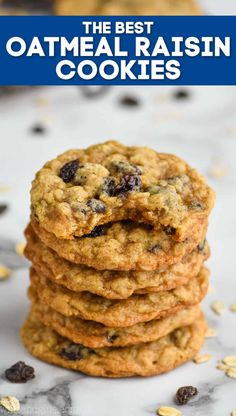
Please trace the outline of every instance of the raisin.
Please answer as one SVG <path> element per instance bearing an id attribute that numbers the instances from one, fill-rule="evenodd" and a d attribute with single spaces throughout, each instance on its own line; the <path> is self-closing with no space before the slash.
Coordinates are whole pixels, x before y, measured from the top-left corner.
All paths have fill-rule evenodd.
<path id="1" fill-rule="evenodd" d="M 36 124 L 31 128 L 31 132 L 38 135 L 38 134 L 41 135 L 45 134 L 46 130 L 44 126 L 40 124 Z"/>
<path id="2" fill-rule="evenodd" d="M 7 204 L 0 204 L 0 215 L 4 213 L 8 208 Z"/>
<path id="3" fill-rule="evenodd" d="M 106 210 L 106 206 L 102 201 L 95 199 L 91 199 L 87 201 L 87 206 L 90 207 L 93 212 L 100 213 L 104 213 Z"/>
<path id="4" fill-rule="evenodd" d="M 120 100 L 120 104 L 126 106 L 132 107 L 136 107 L 140 105 L 140 103 L 138 99 L 134 97 L 130 96 L 126 96 L 124 97 Z"/>
<path id="5" fill-rule="evenodd" d="M 20 361 L 15 364 L 5 371 L 5 375 L 7 379 L 8 380 L 14 383 L 24 383 L 34 378 L 35 376 L 34 372 L 34 368 L 28 365 L 21 361 Z"/>
<path id="6" fill-rule="evenodd" d="M 112 196 L 121 196 L 126 194 L 129 192 L 136 191 L 140 190 L 141 186 L 141 180 L 140 176 L 136 175 L 126 175 L 122 177 L 120 183 L 116 185 L 113 189 L 112 194 Z"/>
<path id="7" fill-rule="evenodd" d="M 162 248 L 160 244 L 156 243 L 158 244 L 154 244 L 149 247 L 148 247 L 147 251 L 152 253 L 155 254 Z"/>
<path id="8" fill-rule="evenodd" d="M 66 347 L 61 350 L 60 355 L 64 358 L 71 361 L 80 360 L 85 358 L 90 355 L 96 353 L 93 350 L 85 347 L 81 344 L 72 344 Z"/>
<path id="9" fill-rule="evenodd" d="M 67 347 L 62 349 L 61 353 L 60 354 L 62 357 L 68 360 L 74 361 L 75 360 L 80 360 L 83 358 L 82 351 L 84 347 L 80 344 L 72 344 Z"/>
<path id="10" fill-rule="evenodd" d="M 204 209 L 204 205 L 199 201 L 192 201 L 190 205 L 190 209 L 193 209 L 200 210 Z"/>
<path id="11" fill-rule="evenodd" d="M 187 90 L 181 89 L 176 91 L 175 91 L 174 95 L 173 95 L 175 99 L 180 100 L 184 100 L 189 98 L 190 96 L 189 92 Z"/>
<path id="12" fill-rule="evenodd" d="M 67 163 L 60 169 L 60 173 L 59 175 L 65 183 L 67 183 L 71 182 L 74 178 L 77 170 L 79 166 L 79 162 L 78 158 Z"/>
<path id="13" fill-rule="evenodd" d="M 176 233 L 176 229 L 174 227 L 168 226 L 164 228 L 165 231 L 167 235 L 175 235 Z"/>
<path id="14" fill-rule="evenodd" d="M 206 239 L 204 239 L 199 245 L 198 243 L 197 250 L 200 252 L 204 251 L 205 246 L 206 242 Z"/>
<path id="15" fill-rule="evenodd" d="M 114 335 L 108 335 L 107 338 L 108 342 L 112 343 L 117 339 L 118 339 L 119 336 L 116 334 L 112 334 Z"/>
<path id="16" fill-rule="evenodd" d="M 82 237 L 93 238 L 98 237 L 104 235 L 106 230 L 106 228 L 104 226 L 100 225 L 98 226 L 97 226 L 93 229 L 91 233 L 87 234 L 86 234 Z"/>
<path id="17" fill-rule="evenodd" d="M 106 192 L 109 196 L 113 196 L 113 191 L 116 185 L 115 183 L 115 179 L 112 177 L 107 177 L 106 179 L 105 177 L 104 183 L 102 187 L 102 192 Z"/>
<path id="18" fill-rule="evenodd" d="M 196 387 L 190 386 L 183 386 L 178 389 L 176 393 L 176 402 L 179 404 L 187 404 L 189 400 L 193 397 L 198 394 L 198 391 Z"/>

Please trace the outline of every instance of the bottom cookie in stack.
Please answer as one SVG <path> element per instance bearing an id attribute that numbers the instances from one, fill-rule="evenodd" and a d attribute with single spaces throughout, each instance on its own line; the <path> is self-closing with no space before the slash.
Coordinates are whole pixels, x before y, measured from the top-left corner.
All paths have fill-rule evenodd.
<path id="1" fill-rule="evenodd" d="M 201 347 L 204 340 L 206 328 L 206 323 L 202 314 L 190 325 L 186 326 L 182 326 L 157 340 L 152 342 L 142 343 L 131 346 L 123 347 L 107 347 L 94 349 L 88 348 L 81 344 L 73 343 L 66 338 L 61 336 L 57 332 L 41 323 L 36 317 L 36 313 L 33 310 L 28 317 L 21 331 L 22 340 L 27 349 L 35 356 L 52 364 L 59 365 L 66 368 L 83 372 L 89 375 L 96 376 L 112 377 L 147 376 L 155 375 L 169 371 L 189 360 L 195 356 Z"/>

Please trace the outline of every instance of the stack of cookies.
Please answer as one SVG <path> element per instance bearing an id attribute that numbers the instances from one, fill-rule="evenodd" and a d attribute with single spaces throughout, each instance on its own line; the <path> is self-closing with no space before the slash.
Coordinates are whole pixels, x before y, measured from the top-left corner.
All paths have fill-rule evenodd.
<path id="1" fill-rule="evenodd" d="M 49 162 L 38 172 L 32 186 L 31 197 L 31 221 L 26 230 L 27 245 L 24 253 L 31 263 L 29 296 L 32 302 L 31 311 L 21 331 L 23 342 L 28 350 L 35 356 L 48 362 L 96 376 L 115 377 L 125 377 L 135 375 L 148 376 L 168 371 L 193 358 L 201 347 L 205 336 L 206 324 L 199 305 L 208 289 L 208 271 L 203 265 L 209 254 L 209 248 L 205 238 L 208 224 L 208 217 L 214 202 L 214 194 L 201 175 L 176 156 L 159 153 L 146 147 L 126 147 L 117 142 L 111 141 L 90 147 L 85 150 L 71 150 Z"/>

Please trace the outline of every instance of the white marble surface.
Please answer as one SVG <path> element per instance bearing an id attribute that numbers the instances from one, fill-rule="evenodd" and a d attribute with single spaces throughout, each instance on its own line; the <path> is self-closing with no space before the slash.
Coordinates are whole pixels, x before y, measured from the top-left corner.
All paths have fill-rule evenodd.
<path id="1" fill-rule="evenodd" d="M 23 416 L 95 416 L 152 416 L 160 405 L 174 405 L 173 396 L 178 386 L 189 384 L 197 386 L 200 393 L 190 404 L 182 408 L 184 416 L 228 416 L 236 406 L 236 380 L 231 379 L 215 368 L 218 360 L 229 354 L 236 354 L 236 315 L 229 311 L 230 305 L 236 301 L 236 267 L 235 244 L 236 223 L 235 219 L 236 203 L 236 88 L 189 88 L 190 98 L 185 101 L 174 101 L 172 95 L 174 88 L 112 88 L 105 95 L 91 99 L 85 99 L 76 87 L 49 87 L 0 99 L 0 186 L 10 187 L 8 192 L 0 192 L 0 202 L 9 203 L 9 211 L 0 217 L 0 262 L 15 270 L 8 281 L 0 283 L 0 374 L 9 366 L 21 359 L 35 367 L 37 376 L 34 381 L 18 385 L 8 383 L 4 378 L 0 378 L 0 395 L 14 395 L 21 400 L 21 410 L 19 414 Z M 217 329 L 217 338 L 206 340 L 203 352 L 212 353 L 212 360 L 202 365 L 189 363 L 166 375 L 144 379 L 110 380 L 92 378 L 51 366 L 34 359 L 26 352 L 21 344 L 18 333 L 28 309 L 26 290 L 28 283 L 28 264 L 13 252 L 15 243 L 23 240 L 22 232 L 29 216 L 29 194 L 30 182 L 35 172 L 44 161 L 71 147 L 81 147 L 113 137 L 128 144 L 147 144 L 159 150 L 178 154 L 205 174 L 217 193 L 217 202 L 211 218 L 209 233 L 212 255 L 209 262 L 213 289 L 204 302 L 204 307 L 210 326 Z M 119 105 L 119 98 L 127 94 L 132 94 L 140 100 L 140 107 L 126 108 Z M 213 300 L 222 300 L 226 306 L 224 314 L 219 317 L 213 314 L 209 306 Z M 46 135 L 33 135 L 29 130 L 35 122 L 43 123 L 47 130 Z M 211 171 L 217 162 L 225 176 L 215 178 Z M 230 0 L 224 4 L 230 7 L 236 1 Z M 1 407 L 0 415 L 7 414 Z M 215 1 L 219 8 L 223 3 Z"/>

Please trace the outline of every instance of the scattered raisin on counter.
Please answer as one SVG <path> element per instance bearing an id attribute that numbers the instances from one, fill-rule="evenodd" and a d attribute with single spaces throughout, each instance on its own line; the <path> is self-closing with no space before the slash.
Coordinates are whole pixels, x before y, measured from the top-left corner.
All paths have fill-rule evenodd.
<path id="1" fill-rule="evenodd" d="M 126 96 L 122 98 L 121 97 L 120 104 L 122 105 L 132 107 L 136 107 L 140 105 L 140 103 L 138 99 L 132 96 Z"/>
<path id="2" fill-rule="evenodd" d="M 35 377 L 34 368 L 28 365 L 21 361 L 20 361 L 15 364 L 5 371 L 5 375 L 8 381 L 10 381 L 14 383 L 25 383 Z"/>
<path id="3" fill-rule="evenodd" d="M 7 204 L 0 204 L 0 215 L 4 213 L 8 208 Z"/>
<path id="4" fill-rule="evenodd" d="M 187 404 L 189 400 L 193 397 L 198 394 L 198 391 L 196 387 L 190 386 L 183 386 L 178 389 L 176 393 L 176 401 L 177 403 L 182 405 Z"/>
<path id="5" fill-rule="evenodd" d="M 60 173 L 59 175 L 62 180 L 66 183 L 68 183 L 74 179 L 76 173 L 78 168 L 79 168 L 79 162 L 78 158 L 67 163 L 60 169 Z"/>
<path id="6" fill-rule="evenodd" d="M 46 131 L 45 127 L 41 124 L 36 124 L 31 128 L 31 132 L 34 134 L 38 134 L 36 135 L 40 134 L 38 135 L 42 134 L 42 135 L 46 133 Z"/>
<path id="7" fill-rule="evenodd" d="M 190 96 L 189 92 L 187 90 L 181 89 L 176 91 L 175 91 L 173 96 L 174 96 L 175 99 L 180 100 L 184 100 L 189 98 Z"/>

